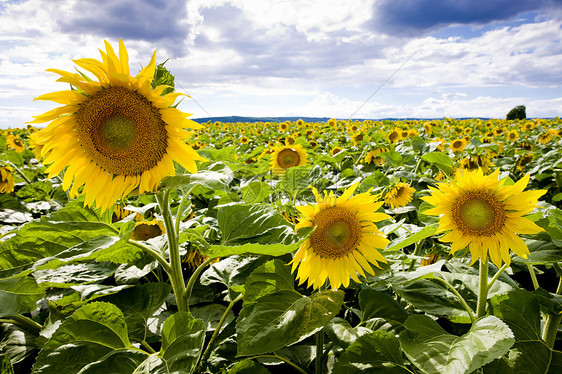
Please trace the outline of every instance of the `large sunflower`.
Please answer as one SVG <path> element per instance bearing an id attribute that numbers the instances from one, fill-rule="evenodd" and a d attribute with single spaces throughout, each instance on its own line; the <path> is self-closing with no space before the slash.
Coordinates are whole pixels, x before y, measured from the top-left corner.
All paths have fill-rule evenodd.
<path id="1" fill-rule="evenodd" d="M 308 287 L 312 286 L 316 289 L 322 286 L 328 277 L 332 289 L 349 286 L 349 277 L 360 283 L 357 273 L 365 277 L 365 272 L 375 275 L 370 263 L 380 268 L 379 263 L 386 263 L 386 259 L 377 249 L 384 249 L 389 242 L 378 229 L 375 223 L 391 217 L 384 213 L 376 212 L 384 202 L 377 202 L 377 196 L 373 196 L 368 192 L 351 197 L 358 185 L 358 183 L 346 189 L 342 196 L 336 198 L 333 191 L 328 195 L 325 191 L 323 199 L 313 187 L 317 203 L 313 205 L 296 207 L 303 216 L 295 227 L 295 231 L 304 227 L 315 227 L 314 231 L 310 237 L 305 240 L 291 262 L 293 273 L 298 267 L 297 278 L 301 284 L 308 279 Z"/>
<path id="2" fill-rule="evenodd" d="M 411 185 L 401 182 L 392 187 L 389 192 L 385 196 L 385 204 L 393 208 L 397 208 L 405 206 L 412 200 L 413 193 L 415 192 L 415 189 L 409 186 Z"/>
<path id="3" fill-rule="evenodd" d="M 272 154 L 271 167 L 274 173 L 280 175 L 284 174 L 287 169 L 291 167 L 298 166 L 303 166 L 307 164 L 307 152 L 298 144 L 294 144 L 289 146 L 285 146 L 275 147 Z"/>
<path id="4" fill-rule="evenodd" d="M 517 234 L 534 234 L 544 230 L 524 216 L 535 208 L 539 197 L 545 194 L 545 190 L 523 191 L 529 181 L 528 174 L 513 185 L 505 185 L 506 179 L 498 180 L 499 169 L 486 177 L 481 169 L 471 172 L 465 171 L 457 171 L 454 182 L 438 184 L 438 188 L 431 187 L 431 196 L 422 197 L 422 199 L 436 206 L 426 211 L 425 214 L 441 216 L 437 232 L 449 232 L 440 239 L 445 242 L 451 242 L 451 253 L 461 250 L 468 246 L 471 253 L 473 263 L 479 258 L 486 263 L 488 252 L 493 263 L 499 267 L 504 263 L 510 264 L 510 248 L 516 255 L 526 258 L 529 253 L 527 245 Z"/>
<path id="5" fill-rule="evenodd" d="M 106 52 L 100 50 L 101 61 L 89 58 L 74 60 L 76 65 L 94 75 L 97 80 L 92 80 L 82 73 L 78 74 L 55 69 L 47 69 L 62 76 L 57 81 L 69 83 L 76 89 L 49 93 L 38 97 L 35 100 L 49 100 L 63 105 L 36 117 L 32 123 L 51 122 L 47 127 L 33 134 L 33 143 L 40 147 L 40 155 L 49 166 L 46 170 L 51 178 L 66 168 L 62 188 L 71 190 L 71 196 L 75 196 L 82 185 L 86 205 L 95 205 L 103 210 L 112 206 L 115 201 L 135 189 L 140 193 L 153 190 L 163 177 L 174 174 L 174 160 L 191 173 L 198 171 L 194 160 L 203 160 L 197 153 L 182 141 L 191 135 L 184 128 L 198 129 L 203 126 L 187 118 L 188 114 L 171 107 L 180 93 L 161 94 L 168 86 L 151 87 L 156 65 L 156 51 L 146 67 L 135 78 L 129 74 L 128 53 L 121 39 L 117 56 L 108 41 L 105 42 Z"/>

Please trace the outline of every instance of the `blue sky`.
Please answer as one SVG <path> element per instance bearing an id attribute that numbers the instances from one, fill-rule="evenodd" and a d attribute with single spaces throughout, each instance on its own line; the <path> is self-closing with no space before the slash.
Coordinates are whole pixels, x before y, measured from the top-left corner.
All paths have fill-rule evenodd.
<path id="1" fill-rule="evenodd" d="M 158 50 L 158 61 L 169 59 L 166 66 L 176 75 L 177 89 L 191 95 L 194 100 L 185 99 L 179 107 L 192 114 L 194 118 L 213 116 L 312 116 L 346 118 L 418 117 L 425 118 L 486 117 L 501 118 L 516 105 L 526 105 L 528 118 L 562 116 L 562 0 L 309 0 L 305 1 L 277 0 L 0 0 L 0 127 L 22 127 L 24 122 L 56 105 L 48 102 L 33 102 L 33 98 L 47 92 L 66 89 L 47 68 L 73 70 L 72 58 L 99 57 L 98 48 L 102 48 L 104 39 L 114 44 L 122 37 L 129 51 L 132 71 L 147 63 L 154 49 Z"/>

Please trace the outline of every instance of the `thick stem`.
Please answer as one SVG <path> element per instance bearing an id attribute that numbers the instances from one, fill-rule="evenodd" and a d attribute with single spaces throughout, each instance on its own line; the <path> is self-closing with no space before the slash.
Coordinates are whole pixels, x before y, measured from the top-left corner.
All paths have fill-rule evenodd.
<path id="1" fill-rule="evenodd" d="M 31 319 L 25 316 L 21 315 L 14 315 L 2 320 L 2 322 L 7 323 L 11 323 L 21 327 L 34 335 L 38 336 L 43 327 L 38 323 Z"/>
<path id="2" fill-rule="evenodd" d="M 542 338 L 545 342 L 549 348 L 553 349 L 555 343 L 558 330 L 558 328 L 562 320 L 562 314 L 554 315 L 549 314 L 545 322 L 543 331 Z M 559 283 L 556 292 L 558 295 L 562 294 L 562 278 L 559 278 Z M 555 268 L 558 274 L 560 270 L 559 264 L 555 264 Z"/>
<path id="3" fill-rule="evenodd" d="M 324 345 L 324 330 L 322 329 L 316 333 L 316 349 L 315 370 L 315 374 L 322 374 L 323 372 L 323 362 L 322 357 L 323 359 Z"/>
<path id="4" fill-rule="evenodd" d="M 415 257 L 420 256 L 422 246 L 425 241 L 425 239 L 422 239 L 415 244 L 414 253 L 414 257 L 408 268 L 409 271 L 413 271 L 415 267 L 417 260 Z"/>
<path id="5" fill-rule="evenodd" d="M 488 290 L 488 261 L 483 261 L 481 257 L 480 259 L 479 280 L 480 284 L 479 291 L 477 306 L 477 311 L 476 318 L 483 317 L 486 313 L 487 300 Z"/>
<path id="6" fill-rule="evenodd" d="M 185 285 L 181 267 L 181 260 L 179 250 L 178 238 L 176 232 L 169 205 L 169 190 L 166 191 L 158 193 L 156 196 L 161 212 L 166 230 L 168 242 L 168 248 L 170 255 L 170 261 L 171 271 L 167 273 L 169 274 L 171 284 L 176 300 L 178 311 L 187 311 L 187 306 L 184 300 Z"/>

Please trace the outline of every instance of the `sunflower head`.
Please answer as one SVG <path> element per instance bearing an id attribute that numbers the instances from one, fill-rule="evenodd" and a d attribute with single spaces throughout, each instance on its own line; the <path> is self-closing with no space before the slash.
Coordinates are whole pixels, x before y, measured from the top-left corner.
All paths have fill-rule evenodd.
<path id="1" fill-rule="evenodd" d="M 459 138 L 452 141 L 450 145 L 450 149 L 454 152 L 462 152 L 465 147 L 467 143 L 466 142 L 463 138 Z"/>
<path id="2" fill-rule="evenodd" d="M 530 191 L 523 191 L 529 180 L 529 174 L 522 178 L 513 185 L 505 185 L 506 179 L 498 179 L 499 169 L 487 176 L 483 175 L 482 169 L 471 172 L 461 170 L 457 172 L 453 182 L 438 184 L 438 188 L 430 187 L 432 195 L 421 198 L 436 207 L 425 211 L 425 214 L 441 216 L 437 232 L 448 232 L 440 240 L 451 243 L 451 254 L 468 247 L 471 253 L 473 264 L 479 257 L 483 263 L 487 261 L 488 255 L 496 266 L 501 267 L 503 262 L 510 264 L 510 249 L 517 255 L 526 258 L 529 253 L 527 245 L 517 234 L 534 234 L 544 230 L 524 216 L 535 208 L 539 197 L 547 191 L 542 190 Z"/>
<path id="3" fill-rule="evenodd" d="M 306 227 L 315 228 L 312 234 L 303 243 L 291 262 L 294 273 L 298 266 L 297 278 L 301 284 L 308 280 L 308 287 L 320 288 L 329 279 L 331 289 L 337 289 L 342 285 L 347 288 L 350 278 L 360 283 L 357 273 L 365 277 L 365 272 L 375 275 L 371 265 L 380 268 L 380 263 L 387 263 L 386 258 L 376 249 L 384 249 L 389 242 L 378 229 L 375 223 L 391 217 L 383 213 L 377 212 L 383 203 L 377 201 L 378 196 L 374 196 L 367 192 L 352 196 L 359 184 L 358 182 L 345 190 L 341 196 L 336 198 L 334 192 L 324 193 L 323 198 L 313 187 L 313 192 L 316 198 L 316 204 L 296 207 L 302 216 L 295 228 L 297 230 Z"/>
<path id="4" fill-rule="evenodd" d="M 394 209 L 395 208 L 406 206 L 412 199 L 413 194 L 416 190 L 408 185 L 410 184 L 400 182 L 393 187 L 389 191 L 385 196 L 385 205 L 390 206 Z"/>
<path id="5" fill-rule="evenodd" d="M 282 175 L 286 172 L 285 171 L 291 167 L 298 166 L 303 166 L 307 164 L 307 154 L 305 150 L 298 144 L 293 144 L 295 145 L 275 147 L 272 154 L 271 166 L 272 170 L 275 174 Z"/>
<path id="6" fill-rule="evenodd" d="M 150 221 L 144 221 L 136 223 L 131 238 L 138 241 L 145 241 L 158 236 L 162 235 L 166 233 L 166 231 L 162 222 L 157 220 Z"/>
<path id="7" fill-rule="evenodd" d="M 49 166 L 46 171 L 51 178 L 66 168 L 62 187 L 69 190 L 74 197 L 82 186 L 86 205 L 95 205 L 104 210 L 112 206 L 116 200 L 136 189 L 141 193 L 154 190 L 162 178 L 174 173 L 174 160 L 192 173 L 197 171 L 195 160 L 204 160 L 194 150 L 185 144 L 184 139 L 192 135 L 183 128 L 199 129 L 203 126 L 186 118 L 190 115 L 172 107 L 179 93 L 162 94 L 171 87 L 162 84 L 152 89 L 156 66 L 156 51 L 146 67 L 136 76 L 130 76 L 127 51 L 121 39 L 117 55 L 109 43 L 105 41 L 106 51 L 101 51 L 101 60 L 87 58 L 74 60 L 78 67 L 92 74 L 96 79 L 89 78 L 83 73 L 73 73 L 55 69 L 47 70 L 62 76 L 58 80 L 72 85 L 75 89 L 50 93 L 37 97 L 36 100 L 50 100 L 63 105 L 36 117 L 32 123 L 50 123 L 47 127 L 32 134 L 32 141 L 40 150 L 40 155 Z"/>

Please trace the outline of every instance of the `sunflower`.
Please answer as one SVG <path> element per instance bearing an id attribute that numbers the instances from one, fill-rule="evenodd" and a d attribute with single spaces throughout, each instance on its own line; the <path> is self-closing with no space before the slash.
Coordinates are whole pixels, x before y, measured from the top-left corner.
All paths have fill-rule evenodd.
<path id="1" fill-rule="evenodd" d="M 518 139 L 519 135 L 517 131 L 518 130 L 512 129 L 514 130 L 510 130 L 507 135 L 508 140 L 512 142 L 516 141 Z"/>
<path id="2" fill-rule="evenodd" d="M 394 143 L 397 142 L 402 139 L 402 137 L 401 133 L 402 133 L 401 129 L 397 128 L 393 128 L 389 134 L 388 134 L 387 138 L 390 143 Z"/>
<path id="3" fill-rule="evenodd" d="M 527 165 L 533 161 L 533 156 L 531 153 L 527 153 L 521 157 L 516 161 L 516 166 L 517 170 L 522 171 L 526 166 Z"/>
<path id="4" fill-rule="evenodd" d="M 344 148 L 337 146 L 335 146 L 330 152 L 331 155 L 334 156 L 344 150 Z"/>
<path id="5" fill-rule="evenodd" d="M 287 146 L 275 147 L 272 155 L 271 166 L 273 172 L 279 175 L 284 174 L 287 169 L 291 167 L 298 166 L 302 166 L 307 164 L 307 154 L 300 144 L 293 144 L 295 145 Z"/>
<path id="6" fill-rule="evenodd" d="M 158 236 L 165 234 L 166 232 L 165 228 L 162 222 L 157 220 L 150 221 L 144 221 L 136 223 L 131 238 L 138 241 L 145 241 Z"/>
<path id="7" fill-rule="evenodd" d="M 480 168 L 484 174 L 488 174 L 491 167 L 495 166 L 488 157 L 481 155 L 473 155 L 473 156 L 462 159 L 460 163 L 461 168 L 470 171 L 474 171 Z"/>
<path id="8" fill-rule="evenodd" d="M 380 263 L 387 263 L 386 258 L 376 249 L 384 249 L 389 242 L 378 229 L 374 222 L 390 218 L 387 214 L 376 212 L 384 203 L 376 201 L 379 196 L 374 196 L 367 192 L 351 197 L 360 183 L 356 183 L 345 190 L 341 197 L 336 198 L 333 191 L 329 194 L 325 192 L 323 199 L 315 188 L 311 189 L 315 195 L 317 204 L 296 207 L 303 216 L 295 227 L 295 231 L 305 227 L 315 227 L 314 232 L 303 243 L 291 262 L 293 274 L 298 267 L 297 278 L 301 284 L 308 280 L 307 284 L 315 289 L 319 288 L 329 279 L 331 289 L 348 286 L 350 276 L 355 282 L 360 282 L 357 273 L 365 277 L 365 272 L 375 275 L 370 263 L 380 269 Z"/>
<path id="9" fill-rule="evenodd" d="M 464 139 L 459 138 L 452 141 L 450 145 L 450 149 L 454 152 L 462 152 L 465 147 L 467 143 L 466 143 Z"/>
<path id="10" fill-rule="evenodd" d="M 329 119 L 327 123 L 331 128 L 335 129 L 337 126 L 337 120 L 334 118 L 330 118 L 332 119 Z"/>
<path id="11" fill-rule="evenodd" d="M 248 137 L 244 136 L 243 135 L 240 139 L 240 143 L 243 144 L 248 144 L 250 140 L 249 139 Z"/>
<path id="12" fill-rule="evenodd" d="M 13 192 L 15 185 L 11 167 L 7 166 L 4 166 L 0 167 L 0 193 L 9 193 Z"/>
<path id="13" fill-rule="evenodd" d="M 279 131 L 283 132 L 289 129 L 287 128 L 289 127 L 287 122 L 283 122 L 279 124 Z"/>
<path id="14" fill-rule="evenodd" d="M 19 153 L 23 152 L 26 148 L 26 147 L 22 140 L 15 136 L 11 134 L 9 134 L 6 139 L 6 144 L 7 148 L 10 148 L 15 149 L 16 152 Z"/>
<path id="15" fill-rule="evenodd" d="M 437 233 L 448 231 L 440 240 L 444 242 L 451 242 L 451 250 L 452 254 L 468 246 L 472 257 L 471 265 L 479 258 L 485 263 L 489 254 L 492 262 L 500 268 L 503 262 L 510 264 L 509 249 L 513 250 L 516 255 L 526 258 L 529 253 L 528 245 L 516 234 L 534 234 L 544 230 L 523 216 L 535 209 L 538 199 L 547 191 L 543 190 L 527 191 L 523 192 L 529 181 L 528 174 L 512 185 L 505 185 L 506 179 L 498 180 L 499 169 L 486 177 L 480 169 L 472 172 L 460 171 L 456 173 L 454 182 L 438 184 L 438 188 L 430 187 L 432 195 L 421 198 L 435 207 L 424 212 L 425 214 L 441 216 Z"/>
<path id="16" fill-rule="evenodd" d="M 151 89 L 156 63 L 156 51 L 147 66 L 135 77 L 129 75 L 128 52 L 120 39 L 118 57 L 109 43 L 105 41 L 106 53 L 100 50 L 102 61 L 87 58 L 74 60 L 77 66 L 95 75 L 97 81 L 83 75 L 55 69 L 47 70 L 61 75 L 58 81 L 69 83 L 77 89 L 54 92 L 37 97 L 35 100 L 50 100 L 63 105 L 36 117 L 32 123 L 50 122 L 49 126 L 31 135 L 35 144 L 40 145 L 45 164 L 51 164 L 46 170 L 50 179 L 67 167 L 63 181 L 63 189 L 70 189 L 71 196 L 75 196 L 82 185 L 86 205 L 95 205 L 103 210 L 112 207 L 115 201 L 135 189 L 141 194 L 155 189 L 162 178 L 174 173 L 174 161 L 179 162 L 188 172 L 197 172 L 195 161 L 204 159 L 182 141 L 191 135 L 184 128 L 199 129 L 201 125 L 185 117 L 189 116 L 172 106 L 180 93 L 161 94 L 169 86 L 161 85 Z"/>
<path id="17" fill-rule="evenodd" d="M 390 190 L 385 196 L 385 205 L 390 206 L 394 209 L 395 208 L 406 206 L 412 199 L 413 194 L 416 190 L 406 183 L 399 183 L 390 189 Z"/>

